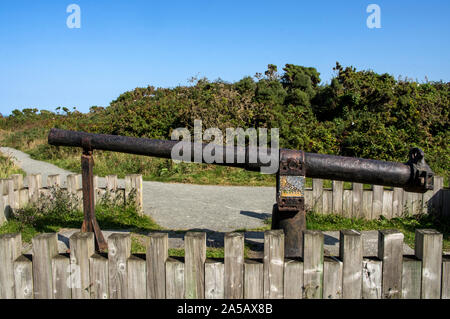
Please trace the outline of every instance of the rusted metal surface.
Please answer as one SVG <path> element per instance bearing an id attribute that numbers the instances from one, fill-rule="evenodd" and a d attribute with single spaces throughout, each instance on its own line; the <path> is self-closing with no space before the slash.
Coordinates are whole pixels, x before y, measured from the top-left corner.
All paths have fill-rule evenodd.
<path id="1" fill-rule="evenodd" d="M 95 205 L 93 177 L 93 170 L 94 162 L 92 153 L 92 149 L 86 143 L 81 157 L 82 175 L 83 205 L 84 215 L 83 223 L 81 229 L 82 232 L 93 232 L 95 235 L 95 245 L 97 251 L 105 251 L 107 248 L 107 243 L 103 236 L 95 216 Z"/>
<path id="2" fill-rule="evenodd" d="M 375 160 L 340 156 L 310 153 L 304 153 L 306 177 L 345 181 L 397 187 L 401 187 L 408 191 L 418 192 L 422 193 L 433 188 L 432 181 L 433 172 L 427 169 L 424 177 L 425 161 L 416 157 L 406 163 L 401 163 Z M 57 129 L 51 129 L 47 142 L 52 145 L 63 146 L 82 147 L 82 141 L 84 137 L 89 137 L 93 149 L 105 150 L 157 157 L 170 159 L 172 148 L 178 141 L 161 140 L 79 132 Z M 256 163 L 249 163 L 247 156 L 244 163 L 238 161 L 236 155 L 240 150 L 245 152 L 246 148 L 238 147 L 233 147 L 235 157 L 235 161 L 227 163 L 225 159 L 226 150 L 231 147 L 223 146 L 224 162 L 216 165 L 221 165 L 244 168 L 253 171 L 259 171 L 261 167 L 267 165 L 258 159 Z M 192 163 L 201 156 L 195 157 L 195 152 L 199 152 L 208 144 L 203 144 L 200 148 L 192 147 L 190 156 Z M 304 152 L 295 150 L 289 150 L 291 155 Z M 193 145 L 195 143 L 185 142 L 179 142 Z"/>

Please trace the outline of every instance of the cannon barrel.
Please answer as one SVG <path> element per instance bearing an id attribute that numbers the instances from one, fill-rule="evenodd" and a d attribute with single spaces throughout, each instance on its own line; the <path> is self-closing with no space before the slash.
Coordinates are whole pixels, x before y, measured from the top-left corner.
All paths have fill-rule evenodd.
<path id="1" fill-rule="evenodd" d="M 397 187 L 401 187 L 408 191 L 422 193 L 433 188 L 433 173 L 425 161 L 423 152 L 419 149 L 415 148 L 410 151 L 408 163 L 402 163 L 358 158 L 311 153 L 304 153 L 305 176 L 309 177 Z M 200 144 L 200 148 L 193 146 L 196 143 L 131 137 L 114 135 L 98 134 L 65 130 L 52 128 L 48 137 L 49 144 L 57 146 L 68 146 L 119 152 L 163 158 L 172 159 L 172 148 L 178 143 L 186 143 L 192 151 L 190 155 L 191 162 L 199 158 L 204 162 L 202 156 L 195 156 L 208 144 Z M 248 159 L 248 148 L 236 146 L 223 146 L 224 163 L 213 163 L 219 165 L 238 167 L 257 172 L 262 166 L 269 166 L 261 161 L 258 154 L 258 161 L 250 163 Z M 225 161 L 225 155 L 230 147 L 233 151 L 234 161 Z M 246 156 L 244 161 L 239 161 L 237 157 L 238 151 L 245 151 Z M 266 153 L 270 153 L 270 149 L 265 149 Z M 303 151 L 290 151 L 294 153 Z"/>

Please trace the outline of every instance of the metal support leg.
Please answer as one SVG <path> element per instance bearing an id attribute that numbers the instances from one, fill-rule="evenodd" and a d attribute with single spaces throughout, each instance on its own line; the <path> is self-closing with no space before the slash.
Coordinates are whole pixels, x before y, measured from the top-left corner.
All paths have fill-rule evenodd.
<path id="1" fill-rule="evenodd" d="M 95 214 L 95 203 L 93 179 L 93 169 L 94 163 L 92 154 L 92 150 L 88 149 L 83 149 L 83 153 L 81 158 L 82 174 L 83 205 L 84 215 L 84 219 L 81 230 L 83 232 L 94 232 L 95 236 L 95 246 L 97 251 L 105 251 L 107 248 L 107 243 L 104 238 L 96 219 Z"/>
<path id="2" fill-rule="evenodd" d="M 272 219 L 272 229 L 283 229 L 285 236 L 285 257 L 301 257 L 303 254 L 303 233 L 306 228 L 306 223 L 304 203 L 304 188 L 305 178 L 304 153 L 300 152 L 294 153 L 289 150 L 280 150 L 280 168 L 277 177 L 276 198 L 278 203 L 273 206 Z"/>

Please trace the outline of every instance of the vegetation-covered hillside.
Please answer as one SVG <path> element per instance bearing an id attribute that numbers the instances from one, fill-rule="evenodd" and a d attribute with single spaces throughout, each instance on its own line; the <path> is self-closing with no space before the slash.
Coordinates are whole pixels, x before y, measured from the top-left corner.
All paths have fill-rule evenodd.
<path id="1" fill-rule="evenodd" d="M 416 145 L 425 151 L 427 161 L 437 174 L 447 176 L 450 169 L 450 131 L 449 127 L 450 99 L 450 83 L 436 82 L 419 83 L 411 80 L 396 79 L 388 74 L 378 74 L 372 71 L 358 71 L 351 67 L 343 67 L 337 63 L 335 76 L 329 84 L 322 84 L 317 69 L 288 64 L 279 73 L 276 66 L 270 64 L 264 73 L 246 77 L 233 83 L 203 79 L 193 80 L 192 86 L 180 86 L 173 88 L 137 88 L 121 95 L 107 107 L 93 107 L 85 114 L 64 108 L 55 113 L 33 109 L 15 110 L 13 114 L 0 120 L 2 144 L 25 150 L 37 158 L 51 161 L 61 166 L 79 171 L 79 150 L 48 146 L 46 140 L 49 128 L 54 127 L 92 132 L 169 139 L 172 130 L 179 127 L 193 128 L 194 119 L 202 119 L 204 128 L 217 127 L 224 130 L 228 127 L 276 127 L 280 129 L 280 141 L 282 147 L 301 149 L 306 151 L 405 162 L 410 148 Z M 274 178 L 228 168 L 184 163 L 178 164 L 165 160 L 97 151 L 96 173 L 100 175 L 115 173 L 142 173 L 147 179 L 184 182 L 263 185 L 271 184 Z"/>

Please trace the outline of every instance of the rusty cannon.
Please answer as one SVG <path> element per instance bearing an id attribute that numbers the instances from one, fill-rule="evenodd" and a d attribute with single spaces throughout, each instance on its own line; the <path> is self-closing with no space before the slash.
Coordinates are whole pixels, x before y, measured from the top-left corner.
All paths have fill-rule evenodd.
<path id="1" fill-rule="evenodd" d="M 175 146 L 180 156 L 187 161 L 237 167 L 252 171 L 258 171 L 270 164 L 260 154 L 268 154 L 277 159 L 276 180 L 276 202 L 273 207 L 272 216 L 272 229 L 284 229 L 285 237 L 285 255 L 291 257 L 302 256 L 302 248 L 303 232 L 306 228 L 304 190 L 306 177 L 399 187 L 411 192 L 423 193 L 433 188 L 433 172 L 425 161 L 423 150 L 412 148 L 409 153 L 409 161 L 403 163 L 312 153 L 297 150 L 256 147 L 252 149 L 248 146 L 216 146 L 214 152 L 216 162 L 206 161 L 202 154 L 209 144 L 188 141 L 162 140 L 90 133 L 52 128 L 48 136 L 48 143 L 55 146 L 81 147 L 83 151 L 81 157 L 84 221 L 82 227 L 82 231 L 95 233 L 97 250 L 103 250 L 107 248 L 106 242 L 96 221 L 94 207 L 93 168 L 93 149 L 172 159 Z"/>

